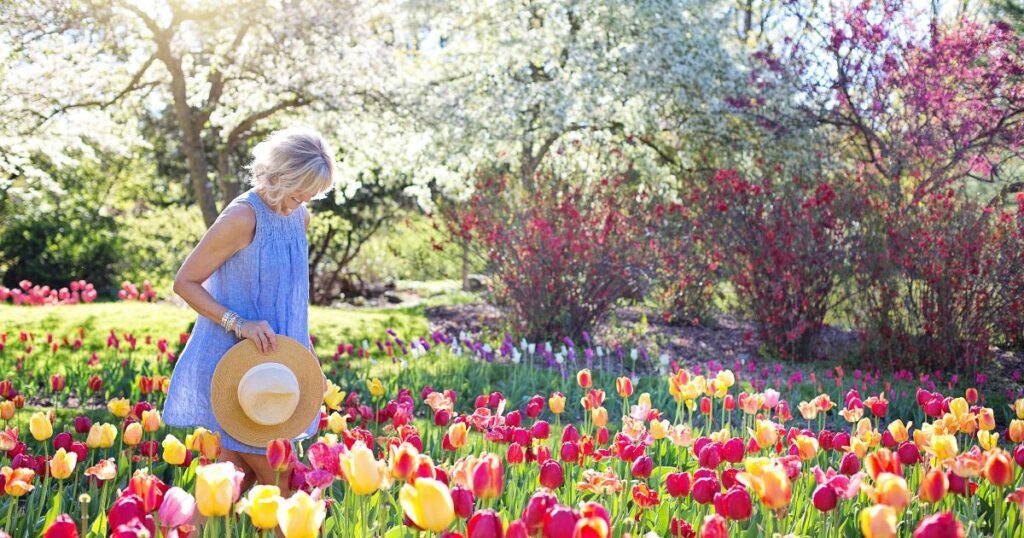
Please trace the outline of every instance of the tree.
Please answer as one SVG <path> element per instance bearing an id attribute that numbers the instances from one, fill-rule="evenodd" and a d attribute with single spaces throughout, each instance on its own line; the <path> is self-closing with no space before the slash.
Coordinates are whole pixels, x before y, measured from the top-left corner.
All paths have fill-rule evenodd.
<path id="1" fill-rule="evenodd" d="M 186 160 L 193 193 L 208 226 L 217 217 L 218 207 L 238 195 L 245 147 L 253 137 L 261 136 L 286 113 L 304 110 L 334 109 L 348 104 L 354 96 L 369 96 L 378 91 L 363 87 L 366 57 L 376 58 L 378 72 L 387 72 L 387 55 L 375 54 L 380 43 L 363 17 L 372 16 L 373 9 L 350 3 L 325 1 L 272 3 L 254 0 L 176 2 L 163 1 L 142 7 L 132 2 L 117 0 L 74 2 L 59 0 L 40 0 L 6 4 L 3 9 L 4 29 L 12 44 L 15 66 L 8 75 L 19 81 L 11 90 L 31 120 L 27 134 L 63 120 L 78 109 L 104 110 L 114 114 L 138 114 L 138 109 L 165 102 L 173 112 L 177 142 Z"/>

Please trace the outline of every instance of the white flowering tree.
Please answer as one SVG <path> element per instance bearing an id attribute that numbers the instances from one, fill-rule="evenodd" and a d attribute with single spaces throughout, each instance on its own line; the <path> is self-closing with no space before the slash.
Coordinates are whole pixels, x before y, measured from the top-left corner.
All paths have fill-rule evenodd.
<path id="1" fill-rule="evenodd" d="M 187 161 L 192 191 L 208 226 L 217 217 L 218 207 L 239 193 L 241 161 L 231 161 L 252 137 L 260 136 L 285 114 L 311 109 L 338 109 L 363 99 L 385 98 L 375 77 L 388 72 L 388 56 L 375 50 L 374 7 L 345 2 L 185 1 L 158 0 L 142 2 L 116 0 L 81 2 L 58 0 L 37 0 L 5 4 L 1 19 L 12 62 L 5 76 L 5 94 L 12 97 L 8 107 L 19 114 L 20 136 L 25 138 L 68 120 L 78 110 L 107 111 L 109 117 L 131 118 L 140 114 L 141 107 L 173 110 L 178 147 Z"/>

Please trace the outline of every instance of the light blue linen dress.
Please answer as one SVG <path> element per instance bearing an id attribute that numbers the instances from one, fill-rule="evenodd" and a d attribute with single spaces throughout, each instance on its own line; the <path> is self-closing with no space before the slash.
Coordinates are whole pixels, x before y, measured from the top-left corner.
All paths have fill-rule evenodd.
<path id="1" fill-rule="evenodd" d="M 217 269 L 203 285 L 218 302 L 247 320 L 266 320 L 275 333 L 288 336 L 312 349 L 308 329 L 308 251 L 303 212 L 297 209 L 287 216 L 274 212 L 252 189 L 237 197 L 231 204 L 247 204 L 255 210 L 256 224 L 254 238 L 248 246 L 236 253 Z M 201 426 L 211 431 L 220 432 L 222 446 L 231 450 L 248 453 L 265 453 L 265 447 L 255 447 L 238 442 L 219 427 L 210 405 L 210 385 L 213 372 L 223 354 L 239 341 L 233 333 L 227 332 L 218 324 L 200 315 L 191 334 L 175 365 L 163 413 L 163 421 L 170 426 L 185 428 Z M 318 416 L 296 440 L 315 435 L 319 424 Z"/>

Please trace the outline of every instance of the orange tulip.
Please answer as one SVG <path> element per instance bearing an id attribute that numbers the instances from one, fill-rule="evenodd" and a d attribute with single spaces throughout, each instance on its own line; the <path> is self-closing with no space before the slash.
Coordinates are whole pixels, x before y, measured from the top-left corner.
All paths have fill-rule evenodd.
<path id="1" fill-rule="evenodd" d="M 0 419 L 7 421 L 11 420 L 14 416 L 16 409 L 14 402 L 9 400 L 5 400 L 7 401 L 0 402 Z"/>
<path id="2" fill-rule="evenodd" d="M 117 475 L 117 468 L 114 462 L 113 458 L 109 458 L 101 460 L 95 465 L 86 469 L 84 474 L 87 476 L 93 476 L 97 480 L 101 482 L 114 479 Z"/>
<path id="3" fill-rule="evenodd" d="M 946 473 L 940 468 L 931 468 L 922 479 L 919 493 L 919 497 L 926 502 L 934 504 L 942 500 L 948 491 L 949 487 L 949 482 Z"/>
<path id="4" fill-rule="evenodd" d="M 459 422 L 451 425 L 448 430 L 447 435 L 449 442 L 453 448 L 458 449 L 465 445 L 467 440 L 467 425 L 463 422 Z"/>
<path id="5" fill-rule="evenodd" d="M 607 522 L 603 517 L 595 515 L 588 517 L 584 517 L 578 520 L 573 533 L 572 537 L 601 538 L 606 538 L 612 535 Z"/>
<path id="6" fill-rule="evenodd" d="M 860 487 L 875 503 L 889 506 L 897 510 L 902 510 L 910 503 L 911 497 L 906 481 L 900 476 L 891 473 L 883 472 L 878 476 L 874 487 L 863 485 Z"/>
<path id="7" fill-rule="evenodd" d="M 981 408 L 978 414 L 978 426 L 981 430 L 988 431 L 995 429 L 995 421 L 993 411 L 991 408 Z"/>
<path id="8" fill-rule="evenodd" d="M 1012 462 L 1010 457 L 1004 450 L 994 450 L 988 453 L 988 457 L 984 469 L 984 475 L 992 484 L 1002 488 L 1013 481 L 1014 473 Z"/>
<path id="9" fill-rule="evenodd" d="M 123 438 L 124 443 L 129 446 L 134 446 L 139 444 L 142 440 L 143 430 L 142 426 L 137 422 L 133 422 L 125 427 Z"/>
<path id="10" fill-rule="evenodd" d="M 419 452 L 413 445 L 404 441 L 401 445 L 390 445 L 389 471 L 392 477 L 398 480 L 407 481 L 412 477 L 418 465 L 418 458 Z"/>
<path id="11" fill-rule="evenodd" d="M 9 495 L 16 497 L 20 497 L 28 493 L 34 489 L 33 482 L 35 474 L 31 469 L 23 468 L 13 469 L 7 466 L 0 468 L 0 473 L 5 479 L 4 491 Z"/>
<path id="12" fill-rule="evenodd" d="M 813 437 L 802 435 L 798 435 L 794 438 L 793 442 L 797 448 L 799 457 L 803 461 L 807 461 L 816 457 L 819 447 L 817 440 Z"/>
<path id="13" fill-rule="evenodd" d="M 472 491 L 476 497 L 484 499 L 491 499 L 500 497 L 503 489 L 503 466 L 501 458 L 492 453 L 485 453 L 473 468 L 471 477 L 472 483 Z"/>
<path id="14" fill-rule="evenodd" d="M 266 450 L 266 457 L 271 468 L 278 472 L 282 472 L 288 469 L 292 459 L 293 451 L 292 446 L 290 441 L 286 439 L 274 439 L 268 443 Z"/>
<path id="15" fill-rule="evenodd" d="M 883 448 L 864 457 L 864 465 L 869 475 L 876 480 L 881 473 L 885 472 L 897 475 L 902 475 L 902 467 L 897 455 L 892 452 L 888 449 Z"/>
<path id="16" fill-rule="evenodd" d="M 186 436 L 185 444 L 190 450 L 194 450 L 198 452 L 208 460 L 213 461 L 217 460 L 221 453 L 222 448 L 221 443 L 221 437 L 219 432 L 213 432 L 201 427 L 195 430 L 192 434 Z"/>
<path id="17" fill-rule="evenodd" d="M 616 379 L 616 389 L 620 397 L 627 398 L 632 395 L 634 390 L 632 380 L 628 377 L 623 376 Z"/>
<path id="18" fill-rule="evenodd" d="M 788 505 L 792 495 L 792 484 L 784 468 L 778 461 L 760 457 L 748 458 L 745 462 L 745 471 L 737 474 L 736 479 L 756 492 L 762 503 L 769 508 L 778 509 Z"/>
<path id="19" fill-rule="evenodd" d="M 860 515 L 860 525 L 864 538 L 892 538 L 897 536 L 897 515 L 896 510 L 889 506 L 885 505 L 877 505 L 863 509 Z"/>
<path id="20" fill-rule="evenodd" d="M 142 418 L 142 427 L 145 432 L 156 432 L 161 427 L 161 419 L 159 411 L 154 409 L 152 410 L 143 411 Z"/>
<path id="21" fill-rule="evenodd" d="M 591 387 L 593 383 L 592 375 L 589 369 L 581 369 L 577 374 L 577 382 L 581 388 L 587 389 Z"/>
<path id="22" fill-rule="evenodd" d="M 67 453 L 64 448 L 59 448 L 49 463 L 50 475 L 59 480 L 62 480 L 70 477 L 74 470 L 77 462 L 77 453 L 73 452 Z"/>

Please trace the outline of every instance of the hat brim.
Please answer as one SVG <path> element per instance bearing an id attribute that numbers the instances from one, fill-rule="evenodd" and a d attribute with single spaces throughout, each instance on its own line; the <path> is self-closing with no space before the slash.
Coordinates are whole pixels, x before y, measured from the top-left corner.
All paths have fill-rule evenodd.
<path id="1" fill-rule="evenodd" d="M 211 380 L 210 399 L 213 412 L 220 427 L 231 437 L 244 444 L 256 447 L 265 447 L 270 441 L 281 438 L 294 439 L 305 431 L 319 414 L 324 394 L 324 374 L 316 357 L 304 346 L 292 338 L 276 334 L 277 350 L 262 354 L 251 340 L 244 339 L 227 351 L 218 362 Z M 249 418 L 240 406 L 237 391 L 240 380 L 251 367 L 268 362 L 279 363 L 290 369 L 298 381 L 300 392 L 298 404 L 289 419 L 280 424 L 271 426 L 260 425 Z"/>

